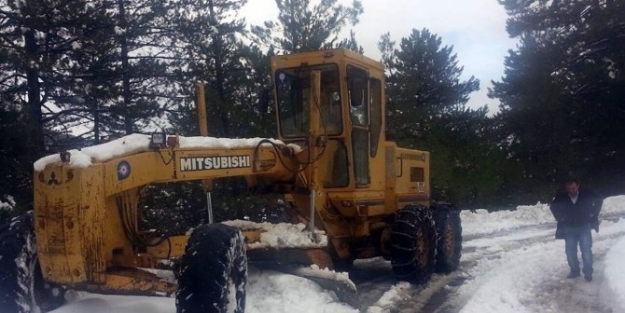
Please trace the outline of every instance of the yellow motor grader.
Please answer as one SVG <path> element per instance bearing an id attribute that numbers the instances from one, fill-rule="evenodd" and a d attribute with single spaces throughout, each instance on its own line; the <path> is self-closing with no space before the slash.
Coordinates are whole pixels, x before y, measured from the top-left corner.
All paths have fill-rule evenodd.
<path id="1" fill-rule="evenodd" d="M 449 272 L 457 269 L 461 253 L 461 231 L 459 211 L 447 203 L 430 203 L 430 156 L 429 152 L 402 148 L 385 138 L 385 78 L 383 64 L 344 48 L 276 56 L 271 59 L 279 139 L 228 139 L 207 137 L 206 112 L 203 93 L 199 87 L 198 105 L 201 136 L 193 137 L 159 134 L 148 135 L 134 134 L 102 144 L 48 156 L 35 163 L 33 212 L 15 218 L 3 228 L 0 237 L 0 304 L 3 312 L 30 312 L 51 310 L 61 305 L 65 288 L 107 294 L 176 295 L 177 312 L 244 312 L 247 261 L 265 264 L 323 282 L 328 280 L 328 275 L 316 275 L 315 270 L 330 274 L 337 264 L 349 264 L 355 260 L 381 256 L 390 261 L 396 278 L 416 283 L 426 282 L 433 272 Z M 213 180 L 233 176 L 245 177 L 250 189 L 258 189 L 259 181 L 270 183 L 262 192 L 283 194 L 292 225 L 303 239 L 288 245 L 289 232 L 279 233 L 273 241 L 264 238 L 271 226 L 240 221 L 202 224 L 188 234 L 166 236 L 157 231 L 140 229 L 138 203 L 143 191 L 150 184 L 202 180 L 208 192 Z"/>

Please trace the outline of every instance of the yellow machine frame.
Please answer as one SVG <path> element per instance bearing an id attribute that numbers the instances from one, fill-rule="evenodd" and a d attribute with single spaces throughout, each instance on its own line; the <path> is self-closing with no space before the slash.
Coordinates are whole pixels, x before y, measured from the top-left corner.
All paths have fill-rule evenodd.
<path id="1" fill-rule="evenodd" d="M 39 260 L 45 280 L 81 289 L 108 293 L 167 294 L 177 289 L 175 283 L 163 281 L 153 271 L 165 266 L 168 260 L 182 257 L 188 236 L 159 237 L 137 230 L 138 203 L 143 188 L 155 183 L 203 180 L 209 187 L 212 180 L 224 177 L 244 176 L 253 188 L 257 177 L 272 182 L 278 191 L 283 192 L 292 209 L 290 213 L 294 222 L 304 222 L 326 232 L 329 239 L 326 256 L 310 256 L 311 262 L 321 263 L 328 259 L 359 259 L 388 254 L 389 219 L 401 208 L 410 204 L 430 204 L 430 157 L 429 152 L 400 148 L 385 139 L 384 68 L 382 64 L 348 50 L 338 49 L 272 57 L 272 74 L 277 75 L 291 68 L 309 81 L 311 104 L 307 108 L 310 120 L 304 136 L 284 136 L 285 124 L 279 123 L 282 142 L 301 145 L 301 152 L 283 144 L 232 149 L 182 148 L 176 136 L 170 136 L 165 144 L 143 152 L 116 157 L 81 168 L 62 162 L 49 165 L 43 170 L 35 173 L 34 217 Z M 340 93 L 333 96 L 340 99 L 341 131 L 328 132 L 324 105 L 328 105 L 321 90 L 324 63 L 338 69 Z M 350 71 L 366 74 L 366 79 L 357 81 L 362 92 L 372 96 L 366 97 L 369 120 L 359 125 L 354 125 L 350 104 L 356 98 L 348 72 Z M 346 154 L 342 169 L 349 175 L 347 184 L 339 187 L 326 187 L 340 163 L 333 162 L 342 148 Z M 236 165 L 221 169 L 197 167 L 188 171 L 198 160 L 209 159 Z M 357 139 L 365 146 L 365 158 L 355 150 Z M 248 241 L 258 240 L 258 233 L 247 232 Z M 356 167 L 366 163 L 368 168 L 358 174 Z M 140 234 L 143 238 L 130 238 L 130 234 Z M 206 126 L 201 124 L 202 134 L 206 135 Z M 148 245 L 137 246 L 139 239 Z M 274 95 L 279 98 L 278 91 L 274 89 Z M 278 121 L 282 118 L 278 107 Z M 200 109 L 200 119 L 205 120 Z"/>

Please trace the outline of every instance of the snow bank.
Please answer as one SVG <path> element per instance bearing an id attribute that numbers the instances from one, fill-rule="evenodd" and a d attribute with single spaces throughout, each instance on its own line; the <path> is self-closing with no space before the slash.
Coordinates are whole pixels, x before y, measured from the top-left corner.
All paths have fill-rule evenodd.
<path id="1" fill-rule="evenodd" d="M 499 211 L 490 213 L 486 210 L 478 210 L 475 214 L 468 211 L 463 211 L 461 215 L 464 234 L 485 234 L 513 229 L 533 225 L 549 223 L 553 223 L 554 220 L 547 204 L 538 203 L 532 206 L 518 206 L 516 211 Z"/>
<path id="2" fill-rule="evenodd" d="M 619 196 L 615 196 L 607 198 L 604 200 L 601 212 L 601 215 L 611 215 L 623 213 L 625 212 L 625 195 L 621 195 Z"/>
<path id="3" fill-rule="evenodd" d="M 477 210 L 477 214 L 467 211 L 462 211 L 461 215 L 463 230 L 463 234 L 480 235 L 520 228 L 527 226 L 556 223 L 549 208 L 549 204 L 538 203 L 535 205 L 523 205 L 517 206 L 517 209 L 512 211 L 499 211 L 490 213 L 486 210 Z M 621 214 L 625 213 L 625 196 L 613 196 L 605 199 L 602 208 L 601 217 Z"/>
<path id="4" fill-rule="evenodd" d="M 73 149 L 69 151 L 71 155 L 69 163 L 72 167 L 84 168 L 89 166 L 94 162 L 104 162 L 116 157 L 144 152 L 150 150 L 150 142 L 151 136 L 143 134 L 132 134 L 109 142 L 84 148 L 80 150 Z M 208 148 L 223 149 L 246 148 L 255 148 L 263 138 L 253 138 L 239 139 L 207 137 L 187 137 L 179 136 L 179 140 L 180 148 Z M 60 162 L 62 161 L 58 153 L 41 158 L 34 163 L 34 169 L 41 172 L 47 165 Z M 302 150 L 296 145 L 290 144 L 286 146 L 290 146 L 296 153 Z M 268 139 L 273 143 L 279 145 L 285 145 L 281 140 Z"/>
<path id="5" fill-rule="evenodd" d="M 608 289 L 607 293 L 603 300 L 607 302 L 606 304 L 612 309 L 612 312 L 625 312 L 625 271 L 623 268 L 623 262 L 625 259 L 625 237 L 619 239 L 617 243 L 608 251 L 605 260 L 606 267 L 605 268 L 604 274 Z"/>
<path id="6" fill-rule="evenodd" d="M 358 313 L 358 310 L 351 307 L 346 304 L 338 302 L 334 292 L 324 289 L 316 283 L 312 281 L 301 277 L 279 273 L 274 271 L 264 271 L 251 268 L 248 277 L 248 288 L 246 306 L 246 313 L 290 313 L 294 312 L 303 313 L 317 313 L 321 312 L 344 313 Z"/>

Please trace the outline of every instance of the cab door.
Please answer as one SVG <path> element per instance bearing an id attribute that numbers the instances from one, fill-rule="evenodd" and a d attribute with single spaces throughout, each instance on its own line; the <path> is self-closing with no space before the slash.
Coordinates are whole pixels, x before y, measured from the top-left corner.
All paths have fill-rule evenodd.
<path id="1" fill-rule="evenodd" d="M 370 185 L 369 158 L 369 77 L 367 70 L 348 64 L 347 69 L 348 97 L 349 113 L 351 125 L 351 135 L 353 162 L 353 171 L 356 187 L 362 187 Z"/>

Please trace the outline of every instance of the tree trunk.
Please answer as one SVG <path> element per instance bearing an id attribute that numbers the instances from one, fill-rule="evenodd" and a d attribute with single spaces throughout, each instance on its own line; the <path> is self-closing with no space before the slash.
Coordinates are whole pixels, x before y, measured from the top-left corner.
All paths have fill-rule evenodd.
<path id="1" fill-rule="evenodd" d="M 94 143 L 98 145 L 101 141 L 99 128 L 100 126 L 100 120 L 97 99 L 94 98 L 92 99 L 93 103 L 93 111 L 94 131 Z"/>
<path id="2" fill-rule="evenodd" d="M 224 82 L 224 75 L 222 54 L 223 50 L 223 43 L 219 33 L 213 34 L 215 59 L 216 85 L 218 96 L 218 105 L 220 120 L 222 125 L 224 137 L 229 137 L 228 114 L 227 115 Z M 211 16 L 210 19 L 212 25 L 216 28 L 216 19 L 214 10 L 213 1 L 209 1 L 209 8 Z"/>
<path id="3" fill-rule="evenodd" d="M 37 67 L 38 62 L 37 51 L 37 45 L 34 31 L 31 29 L 24 34 L 26 57 L 28 61 L 26 73 L 27 83 L 28 106 L 30 119 L 30 126 L 31 138 L 33 145 L 33 157 L 37 158 L 43 155 L 45 149 L 43 137 L 41 91 L 41 86 L 39 80 L 39 71 Z"/>
<path id="4" fill-rule="evenodd" d="M 124 0 L 118 0 L 118 5 L 120 21 L 120 26 L 124 32 L 120 36 L 122 72 L 122 83 L 123 91 L 122 95 L 123 99 L 124 129 L 126 135 L 133 133 L 131 107 L 131 99 L 130 78 L 129 55 L 127 37 L 127 26 L 128 28 L 125 12 Z"/>

